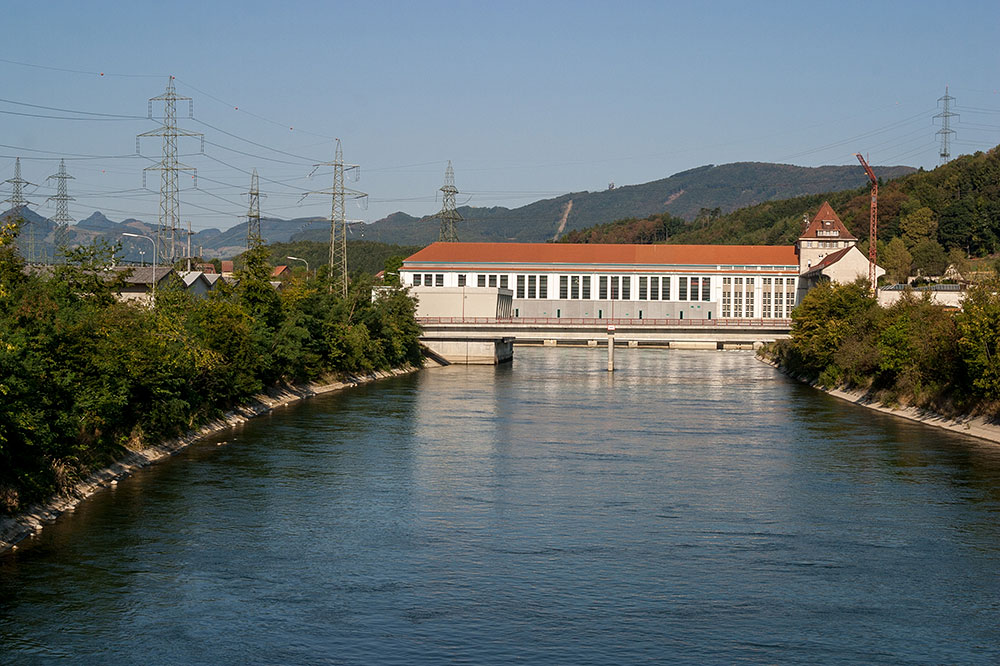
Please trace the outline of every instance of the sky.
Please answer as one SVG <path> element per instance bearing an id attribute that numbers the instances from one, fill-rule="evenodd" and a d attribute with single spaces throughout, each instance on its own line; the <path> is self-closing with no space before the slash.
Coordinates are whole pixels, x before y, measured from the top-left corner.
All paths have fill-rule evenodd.
<path id="1" fill-rule="evenodd" d="M 259 172 L 262 215 L 287 219 L 331 214 L 330 196 L 305 193 L 331 187 L 332 170 L 316 164 L 334 159 L 334 139 L 341 139 L 345 162 L 360 165 L 348 186 L 369 195 L 347 203 L 348 219 L 372 222 L 398 210 L 418 217 L 439 211 L 445 166 L 453 162 L 459 205 L 514 207 L 566 193 L 648 182 L 705 164 L 757 161 L 802 165 L 857 164 L 854 153 L 865 153 L 873 165 L 903 164 L 931 169 L 940 163 L 940 102 L 947 85 L 954 102 L 952 157 L 1000 144 L 1000 2 L 983 2 L 541 2 L 256 2 L 47 1 L 4 4 L 5 31 L 0 63 L 0 181 L 12 177 L 18 155 L 32 208 L 50 217 L 59 159 L 66 158 L 71 216 L 80 220 L 98 209 L 114 221 L 132 217 L 155 223 L 160 205 L 160 173 L 142 171 L 161 158 L 161 139 L 135 136 L 159 129 L 160 103 L 147 118 L 148 99 L 163 93 L 171 75 L 179 95 L 192 98 L 192 117 L 186 102 L 178 104 L 178 125 L 206 138 L 179 138 L 180 161 L 198 172 L 181 174 L 180 217 L 195 229 L 230 227 L 246 219 L 251 169 Z"/>

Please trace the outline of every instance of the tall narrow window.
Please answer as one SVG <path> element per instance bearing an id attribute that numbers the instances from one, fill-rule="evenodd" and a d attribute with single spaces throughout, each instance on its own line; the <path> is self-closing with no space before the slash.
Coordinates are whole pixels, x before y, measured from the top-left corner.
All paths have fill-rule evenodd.
<path id="1" fill-rule="evenodd" d="M 516 297 L 520 299 L 525 298 L 525 275 L 516 275 Z"/>
<path id="2" fill-rule="evenodd" d="M 581 281 L 581 295 L 582 299 L 589 300 L 591 297 L 591 276 L 582 276 Z"/>
<path id="3" fill-rule="evenodd" d="M 615 300 L 619 298 L 620 279 L 619 276 L 610 276 L 611 288 L 611 299 Z"/>
<path id="4" fill-rule="evenodd" d="M 496 274 L 492 274 L 488 276 L 489 287 L 497 287 L 497 281 L 498 277 Z"/>
<path id="5" fill-rule="evenodd" d="M 702 301 L 711 301 L 711 281 L 709 277 L 703 277 L 702 280 Z"/>
<path id="6" fill-rule="evenodd" d="M 570 295 L 572 299 L 580 299 L 580 276 L 571 276 L 570 281 Z"/>
<path id="7" fill-rule="evenodd" d="M 424 274 L 424 285 L 427 286 L 433 286 L 433 274 Z"/>
<path id="8" fill-rule="evenodd" d="M 413 276 L 413 286 L 421 286 L 422 279 L 422 275 L 418 273 L 414 273 Z"/>
<path id="9" fill-rule="evenodd" d="M 500 276 L 499 280 L 500 288 L 505 289 L 509 288 L 508 287 L 508 275 L 505 274 Z"/>
<path id="10" fill-rule="evenodd" d="M 603 275 L 599 277 L 599 300 L 606 300 L 608 297 L 608 276 L 603 276 Z"/>
<path id="11" fill-rule="evenodd" d="M 528 275 L 528 290 L 527 299 L 535 299 L 537 296 L 537 276 L 533 275 Z"/>
<path id="12" fill-rule="evenodd" d="M 569 299 L 569 277 L 565 275 L 561 275 L 559 278 L 559 299 Z"/>
<path id="13" fill-rule="evenodd" d="M 459 274 L 458 277 L 458 287 L 465 287 L 466 285 L 466 278 L 467 278 L 466 274 Z"/>
<path id="14" fill-rule="evenodd" d="M 548 298 L 547 277 L 546 275 L 540 275 L 539 278 L 539 298 L 543 299 Z"/>
<path id="15" fill-rule="evenodd" d="M 622 276 L 622 298 L 625 300 L 630 300 L 631 276 Z"/>
<path id="16" fill-rule="evenodd" d="M 650 300 L 660 300 L 659 291 L 660 277 L 650 277 Z"/>
<path id="17" fill-rule="evenodd" d="M 678 285 L 679 289 L 678 294 L 678 300 L 686 301 L 688 296 L 688 278 L 684 277 L 680 277 L 678 281 Z"/>
<path id="18" fill-rule="evenodd" d="M 444 273 L 440 273 L 435 275 L 435 287 L 444 287 Z"/>
<path id="19" fill-rule="evenodd" d="M 647 300 L 648 292 L 648 280 L 650 279 L 645 276 L 639 276 L 638 297 L 639 300 Z"/>
<path id="20" fill-rule="evenodd" d="M 671 300 L 671 277 L 662 277 L 661 296 L 661 300 Z"/>
<path id="21" fill-rule="evenodd" d="M 699 278 L 693 276 L 690 280 L 690 300 L 695 301 L 699 300 L 699 287 L 700 283 Z"/>
<path id="22" fill-rule="evenodd" d="M 487 276 L 484 274 L 479 274 L 477 278 L 477 286 L 480 287 L 486 287 L 487 285 Z"/>

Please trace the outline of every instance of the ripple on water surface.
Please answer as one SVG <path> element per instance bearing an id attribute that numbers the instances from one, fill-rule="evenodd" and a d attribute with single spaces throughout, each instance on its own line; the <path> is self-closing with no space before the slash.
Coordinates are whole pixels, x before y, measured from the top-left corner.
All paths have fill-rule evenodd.
<path id="1" fill-rule="evenodd" d="M 512 366 L 440 368 L 297 404 L 207 441 L 98 495 L 0 563 L 0 650 L 3 663 L 334 663 L 338 664 L 495 663 L 897 663 L 996 662 L 997 648 L 1000 463 L 999 448 L 864 410 L 790 382 L 748 354 L 629 349 L 615 355 L 619 371 L 609 376 L 600 350 L 519 348 Z"/>

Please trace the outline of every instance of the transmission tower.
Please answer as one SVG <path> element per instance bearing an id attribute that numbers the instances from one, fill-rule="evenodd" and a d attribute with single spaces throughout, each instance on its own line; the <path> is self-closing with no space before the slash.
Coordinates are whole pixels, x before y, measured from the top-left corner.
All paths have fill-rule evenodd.
<path id="1" fill-rule="evenodd" d="M 76 200 L 67 194 L 67 180 L 75 178 L 67 173 L 64 159 L 61 159 L 59 168 L 57 173 L 49 176 L 47 180 L 57 180 L 57 195 L 48 197 L 46 203 L 55 201 L 56 209 L 56 214 L 50 218 L 56 225 L 54 242 L 57 249 L 64 249 L 68 241 L 68 225 L 75 220 L 68 213 L 68 202 Z"/>
<path id="2" fill-rule="evenodd" d="M 178 172 L 191 171 L 195 179 L 194 186 L 197 187 L 196 169 L 178 162 L 177 155 L 177 137 L 199 137 L 201 141 L 201 151 L 204 152 L 204 134 L 178 128 L 176 116 L 176 102 L 181 101 L 189 101 L 189 118 L 193 116 L 193 102 L 190 97 L 177 96 L 174 86 L 174 77 L 170 76 L 164 94 L 149 99 L 147 117 L 153 120 L 153 102 L 162 101 L 164 105 L 164 114 L 161 127 L 138 135 L 136 141 L 136 153 L 139 154 L 139 139 L 146 137 L 162 137 L 162 156 L 159 162 L 143 169 L 143 186 L 145 187 L 146 173 L 150 171 L 161 171 L 161 185 L 160 208 L 157 233 L 157 241 L 163 249 L 163 255 L 171 264 L 177 259 L 177 240 L 181 233 L 180 226 Z"/>
<path id="3" fill-rule="evenodd" d="M 439 189 L 442 193 L 442 210 L 435 216 L 440 220 L 439 241 L 450 242 L 459 242 L 455 224 L 463 220 L 456 208 L 456 196 L 458 192 L 454 180 L 454 172 L 450 159 L 446 168 L 444 185 Z"/>
<path id="4" fill-rule="evenodd" d="M 5 180 L 4 183 L 9 183 L 12 187 L 12 193 L 10 197 L 4 201 L 11 204 L 10 213 L 8 219 L 16 220 L 22 216 L 22 209 L 28 205 L 35 205 L 34 203 L 26 200 L 23 191 L 25 185 L 35 185 L 21 178 L 21 172 L 20 157 L 15 159 L 15 167 L 14 178 Z M 30 263 L 36 261 L 35 232 L 35 225 L 29 222 L 27 225 L 28 229 L 28 242 L 27 261 Z"/>
<path id="5" fill-rule="evenodd" d="M 942 123 L 942 128 L 935 133 L 941 137 L 941 147 L 939 155 L 942 164 L 950 160 L 950 142 L 951 138 L 956 132 L 950 128 L 950 119 L 961 115 L 950 111 L 951 104 L 955 99 L 948 94 L 948 86 L 946 86 L 946 92 L 944 96 L 938 99 L 943 108 L 942 112 L 935 115 L 934 118 L 940 118 Z"/>
<path id="6" fill-rule="evenodd" d="M 345 187 L 345 173 L 354 172 L 356 180 L 360 166 L 344 164 L 341 141 L 337 138 L 336 143 L 335 161 L 320 163 L 316 167 L 333 166 L 333 186 L 329 189 L 311 192 L 306 194 L 328 194 L 332 196 L 332 207 L 330 219 L 330 257 L 331 293 L 338 293 L 346 299 L 348 284 L 347 237 L 346 198 L 365 199 L 368 194 Z"/>
<path id="7" fill-rule="evenodd" d="M 249 199 L 249 207 L 247 216 L 248 220 L 247 227 L 247 249 L 249 249 L 261 240 L 261 231 L 260 198 L 258 174 L 256 169 L 253 169 L 250 189 L 248 193 Z"/>

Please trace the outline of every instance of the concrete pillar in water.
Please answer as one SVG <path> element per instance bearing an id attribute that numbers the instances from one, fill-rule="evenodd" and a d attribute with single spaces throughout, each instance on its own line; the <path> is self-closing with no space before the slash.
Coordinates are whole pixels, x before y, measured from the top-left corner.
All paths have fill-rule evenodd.
<path id="1" fill-rule="evenodd" d="M 608 372 L 614 372 L 614 345 L 615 325 L 609 325 L 607 329 L 608 339 Z"/>

